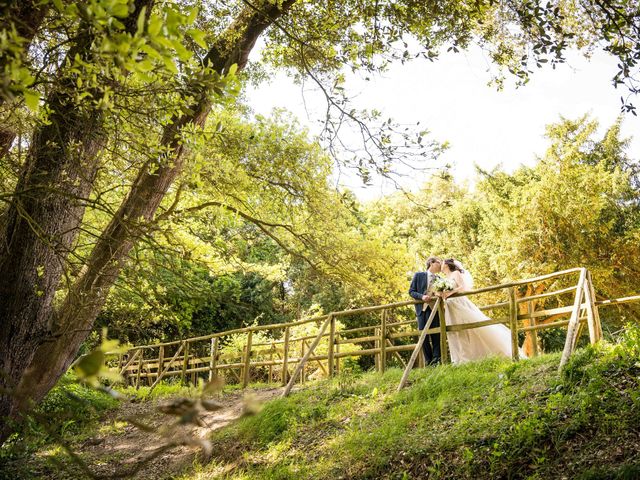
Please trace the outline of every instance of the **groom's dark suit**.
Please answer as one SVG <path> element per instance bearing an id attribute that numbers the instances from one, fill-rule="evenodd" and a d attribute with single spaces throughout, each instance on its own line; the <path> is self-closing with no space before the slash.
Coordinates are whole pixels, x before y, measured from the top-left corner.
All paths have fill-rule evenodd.
<path id="1" fill-rule="evenodd" d="M 426 293 L 430 284 L 434 280 L 435 275 L 429 272 L 416 272 L 411 283 L 409 291 L 409 295 L 417 300 L 422 300 L 422 296 Z M 440 333 L 427 335 L 423 344 L 423 350 L 426 364 L 435 364 L 440 363 L 441 352 L 440 347 Z M 423 304 L 415 304 L 415 308 L 419 330 L 423 330 L 432 311 L 429 305 L 424 312 L 422 309 Z M 440 321 L 438 313 L 436 313 L 430 328 L 435 328 L 440 326 Z"/>

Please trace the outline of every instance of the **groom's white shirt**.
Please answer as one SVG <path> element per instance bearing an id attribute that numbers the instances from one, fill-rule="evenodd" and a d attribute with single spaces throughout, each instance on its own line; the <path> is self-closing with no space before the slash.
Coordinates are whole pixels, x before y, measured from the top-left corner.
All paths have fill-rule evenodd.
<path id="1" fill-rule="evenodd" d="M 426 291 L 428 292 L 433 281 L 435 276 L 436 275 L 429 271 L 427 271 L 427 284 Z"/>

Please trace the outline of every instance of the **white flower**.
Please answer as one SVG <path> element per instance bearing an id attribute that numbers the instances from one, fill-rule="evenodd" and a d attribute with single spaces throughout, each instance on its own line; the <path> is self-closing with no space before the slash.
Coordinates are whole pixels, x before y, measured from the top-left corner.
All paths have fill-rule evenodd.
<path id="1" fill-rule="evenodd" d="M 436 292 L 441 292 L 453 290 L 455 286 L 452 280 L 439 276 L 437 276 L 431 285 L 431 289 Z"/>

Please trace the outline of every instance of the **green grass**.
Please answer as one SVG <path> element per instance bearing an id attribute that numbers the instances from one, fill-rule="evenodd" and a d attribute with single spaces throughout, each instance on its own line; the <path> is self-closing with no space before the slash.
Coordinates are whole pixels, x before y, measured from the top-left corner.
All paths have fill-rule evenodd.
<path id="1" fill-rule="evenodd" d="M 30 475 L 31 466 L 26 463 L 28 459 L 32 458 L 42 452 L 50 451 L 57 454 L 59 440 L 79 442 L 89 437 L 99 428 L 99 424 L 105 413 L 116 408 L 120 404 L 117 400 L 103 392 L 84 386 L 77 382 L 74 374 L 69 372 L 60 381 L 47 395 L 43 401 L 23 423 L 16 427 L 16 431 L 11 436 L 0 448 L 0 478 L 36 478 Z M 12 471 L 5 476 L 6 471 L 3 467 L 4 463 L 13 465 Z"/>
<path id="2" fill-rule="evenodd" d="M 203 478 L 254 479 L 378 479 L 441 478 L 471 479 L 484 478 L 522 478 L 535 479 L 558 478 L 640 478 L 640 335 L 637 329 L 631 329 L 619 345 L 606 345 L 579 350 L 562 375 L 557 375 L 558 355 L 552 354 L 517 363 L 495 359 L 456 367 L 448 366 L 413 371 L 410 388 L 395 393 L 402 371 L 391 370 L 384 374 L 370 373 L 358 377 L 348 376 L 318 383 L 287 398 L 270 401 L 258 415 L 247 418 L 215 434 L 212 439 L 217 453 L 214 461 L 181 478 L 191 480 Z"/>

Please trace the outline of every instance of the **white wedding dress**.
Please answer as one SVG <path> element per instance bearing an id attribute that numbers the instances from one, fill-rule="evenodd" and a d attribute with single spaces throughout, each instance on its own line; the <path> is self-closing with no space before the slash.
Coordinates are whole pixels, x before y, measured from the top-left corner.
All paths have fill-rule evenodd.
<path id="1" fill-rule="evenodd" d="M 458 364 L 481 359 L 491 356 L 500 356 L 512 358 L 511 330 L 502 324 L 493 325 L 470 329 L 458 332 L 448 332 L 447 336 L 452 364 Z M 446 325 L 458 325 L 490 320 L 467 296 L 448 298 L 445 302 L 445 317 Z"/>

